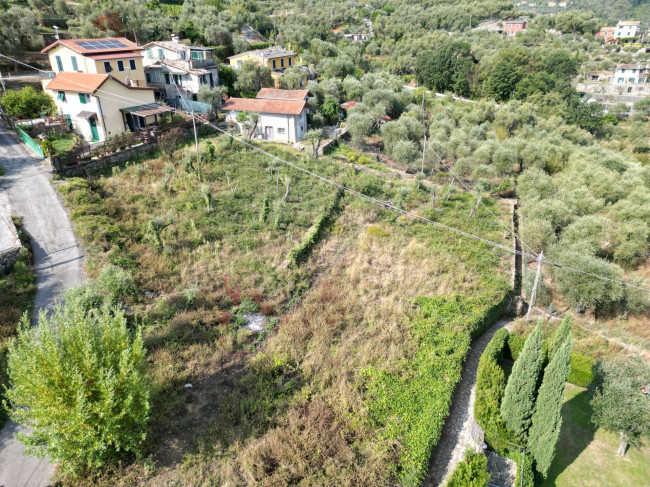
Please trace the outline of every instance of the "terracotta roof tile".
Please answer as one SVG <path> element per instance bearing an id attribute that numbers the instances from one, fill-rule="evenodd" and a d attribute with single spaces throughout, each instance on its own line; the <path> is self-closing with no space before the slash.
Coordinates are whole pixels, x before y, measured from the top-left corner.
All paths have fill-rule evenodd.
<path id="1" fill-rule="evenodd" d="M 225 112 L 230 110 L 263 113 L 294 115 L 299 115 L 303 110 L 309 106 L 307 102 L 303 100 L 281 100 L 259 99 L 230 98 L 222 107 Z"/>
<path id="2" fill-rule="evenodd" d="M 154 90 L 154 88 L 148 87 L 138 87 L 130 86 L 124 83 L 110 75 L 106 74 L 83 73 L 75 72 L 60 72 L 44 87 L 49 90 L 93 93 L 99 89 L 109 78 L 127 88 L 135 90 Z"/>
<path id="3" fill-rule="evenodd" d="M 289 100 L 305 100 L 307 96 L 311 96 L 310 90 L 287 90 L 271 88 L 262 88 L 259 92 L 256 97 L 258 99 L 266 99 Z"/>
<path id="4" fill-rule="evenodd" d="M 61 72 L 50 81 L 46 87 L 47 90 L 86 92 L 92 93 L 99 89 L 110 76 L 107 74 L 98 74 L 71 72 Z"/>

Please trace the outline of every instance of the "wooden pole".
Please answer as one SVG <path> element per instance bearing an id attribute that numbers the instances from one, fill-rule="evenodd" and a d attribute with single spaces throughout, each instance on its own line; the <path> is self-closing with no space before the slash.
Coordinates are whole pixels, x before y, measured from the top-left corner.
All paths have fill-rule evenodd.
<path id="1" fill-rule="evenodd" d="M 542 250 L 538 256 L 536 274 L 531 294 L 531 298 L 529 304 L 526 316 L 526 321 L 529 321 L 531 311 L 535 303 L 538 285 L 541 273 L 542 262 L 543 258 L 543 252 Z"/>

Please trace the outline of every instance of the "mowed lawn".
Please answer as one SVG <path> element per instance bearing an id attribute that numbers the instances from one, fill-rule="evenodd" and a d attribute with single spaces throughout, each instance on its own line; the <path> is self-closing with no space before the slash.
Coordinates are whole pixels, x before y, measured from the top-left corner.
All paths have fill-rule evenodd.
<path id="1" fill-rule="evenodd" d="M 563 409 L 563 425 L 555 459 L 548 477 L 542 485 L 546 487 L 555 486 L 561 487 L 618 486 L 650 486 L 650 447 L 646 446 L 642 449 L 630 448 L 623 459 L 615 455 L 620 441 L 618 435 L 596 428 L 591 422 L 592 411 L 589 403 L 590 397 L 587 390 L 571 384 L 567 384 Z"/>

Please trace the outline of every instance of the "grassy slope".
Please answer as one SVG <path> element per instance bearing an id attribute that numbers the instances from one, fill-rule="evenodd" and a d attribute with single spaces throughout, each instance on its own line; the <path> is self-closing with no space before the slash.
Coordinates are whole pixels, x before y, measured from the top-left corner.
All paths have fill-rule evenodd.
<path id="1" fill-rule="evenodd" d="M 637 486 L 648 485 L 648 465 L 650 465 L 650 448 L 630 449 L 624 459 L 616 456 L 619 440 L 618 435 L 594 427 L 590 420 L 592 412 L 589 403 L 590 398 L 587 390 L 567 383 L 563 411 L 563 424 L 555 458 L 548 478 L 542 485 L 546 487 L 556 486 L 560 487 L 623 486 Z"/>
<path id="2" fill-rule="evenodd" d="M 218 138 L 215 161 L 203 163 L 204 181 L 179 158 L 173 167 L 156 158 L 97 181 L 71 180 L 61 186 L 77 232 L 88 250 L 88 273 L 95 274 L 108 262 L 132 271 L 141 292 L 126 302 L 145 327 L 153 405 L 146 459 L 84 481 L 106 485 L 161 484 L 194 485 L 323 485 L 387 485 L 413 474 L 413 460 L 420 471 L 430 448 L 436 443 L 476 319 L 502 298 L 507 289 L 508 260 L 485 247 L 345 196 L 332 226 L 307 262 L 297 269 L 286 265 L 287 254 L 332 200 L 335 190 L 248 151 L 230 147 Z M 413 183 L 357 173 L 327 159 L 315 163 L 282 148 L 272 151 L 374 196 L 424 213 L 443 222 L 500 241 L 504 236 L 497 224 L 483 214 L 469 221 L 470 195 L 458 194 L 431 210 L 429 193 Z M 427 422 L 425 409 L 413 415 L 383 393 L 382 380 L 387 377 L 400 387 L 400 396 L 426 405 L 428 395 L 436 394 L 441 421 Z M 436 305 L 424 298 L 416 308 L 415 297 L 456 293 L 472 299 L 459 298 L 452 320 L 436 315 Z M 239 327 L 241 313 L 258 309 L 274 319 L 265 332 L 251 333 Z M 151 218 L 171 214 L 172 224 L 160 232 L 164 248 L 157 251 L 147 229 Z M 201 186 L 208 184 L 213 198 L 209 212 Z M 284 204 L 285 176 L 291 177 L 291 192 Z M 260 217 L 267 197 L 270 205 L 266 219 Z M 461 344 L 449 354 L 448 347 L 455 341 Z"/>
<path id="3" fill-rule="evenodd" d="M 23 245 L 19 258 L 5 274 L 0 276 L 0 389 L 6 380 L 5 372 L 5 358 L 7 343 L 16 332 L 16 328 L 23 314 L 31 311 L 36 290 L 34 273 L 32 265 L 32 258 L 30 242 L 26 234 L 19 230 L 20 237 Z M 4 408 L 0 408 L 0 427 L 5 423 L 6 413 Z"/>

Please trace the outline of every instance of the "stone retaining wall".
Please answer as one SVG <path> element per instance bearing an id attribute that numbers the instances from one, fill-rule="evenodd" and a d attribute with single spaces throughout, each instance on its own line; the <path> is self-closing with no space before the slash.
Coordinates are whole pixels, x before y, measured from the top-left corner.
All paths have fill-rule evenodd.
<path id="1" fill-rule="evenodd" d="M 88 176 L 94 173 L 126 162 L 132 159 L 151 154 L 157 150 L 157 145 L 154 141 L 150 143 L 133 147 L 117 152 L 73 166 L 62 168 L 58 166 L 56 159 L 53 162 L 56 172 L 65 177 Z"/>
<path id="2" fill-rule="evenodd" d="M 17 231 L 12 219 L 8 198 L 4 190 L 0 190 L 0 272 L 5 272 L 17 259 L 22 245 Z"/>

